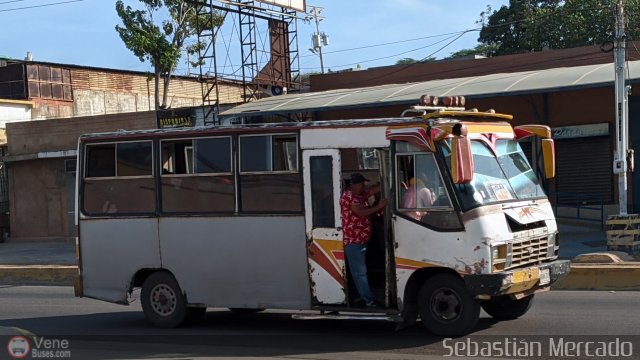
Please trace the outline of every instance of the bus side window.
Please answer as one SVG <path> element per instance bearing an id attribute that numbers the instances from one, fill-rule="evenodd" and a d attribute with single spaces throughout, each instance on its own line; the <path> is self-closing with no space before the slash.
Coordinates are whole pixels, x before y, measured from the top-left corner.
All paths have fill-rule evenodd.
<path id="1" fill-rule="evenodd" d="M 397 209 L 400 214 L 434 228 L 447 229 L 457 229 L 462 227 L 458 216 L 454 210 L 433 154 L 429 153 L 415 153 L 413 154 L 399 154 L 396 158 L 396 174 L 398 194 L 397 203 Z"/>
<path id="2" fill-rule="evenodd" d="M 162 174 L 187 174 L 192 172 L 192 156 L 190 156 L 190 149 L 192 149 L 192 140 L 178 140 L 174 141 L 162 141 L 162 152 L 163 158 L 162 162 L 163 166 Z"/>
<path id="3" fill-rule="evenodd" d="M 128 141 L 119 143 L 103 144 L 86 144 L 85 149 L 86 168 L 84 173 L 82 193 L 82 211 L 90 215 L 119 214 L 150 214 L 155 212 L 156 208 L 155 183 L 152 166 L 153 162 L 152 141 Z"/>
<path id="4" fill-rule="evenodd" d="M 233 213 L 235 209 L 235 180 L 232 167 L 232 147 L 231 137 L 227 136 L 220 137 L 206 137 L 190 139 L 162 141 L 162 148 L 163 158 L 162 162 L 163 172 L 161 179 L 162 202 L 161 207 L 163 213 Z"/>
<path id="5" fill-rule="evenodd" d="M 274 134 L 272 135 L 243 135 L 239 136 L 240 152 L 240 175 L 241 211 L 259 213 L 296 213 L 302 211 L 302 183 L 298 163 L 298 139 L 296 134 Z"/>

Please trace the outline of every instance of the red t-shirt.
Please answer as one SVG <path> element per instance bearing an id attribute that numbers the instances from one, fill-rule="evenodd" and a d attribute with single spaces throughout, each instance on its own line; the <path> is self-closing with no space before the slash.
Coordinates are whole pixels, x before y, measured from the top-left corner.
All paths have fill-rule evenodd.
<path id="1" fill-rule="evenodd" d="M 369 207 L 367 200 L 367 194 L 360 196 L 354 194 L 351 190 L 347 190 L 342 195 L 340 200 L 343 234 L 343 241 L 344 245 L 355 244 L 366 244 L 369 242 L 371 235 L 371 223 L 368 216 L 362 217 L 355 214 L 351 209 L 353 205 L 357 204 L 365 208 Z"/>

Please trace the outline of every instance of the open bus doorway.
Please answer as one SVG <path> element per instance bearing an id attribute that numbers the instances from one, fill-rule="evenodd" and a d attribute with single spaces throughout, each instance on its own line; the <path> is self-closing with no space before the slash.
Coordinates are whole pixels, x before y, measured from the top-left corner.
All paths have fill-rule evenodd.
<path id="1" fill-rule="evenodd" d="M 367 246 L 366 260 L 367 276 L 370 287 L 378 303 L 383 307 L 387 308 L 395 305 L 395 280 L 393 257 L 393 244 L 390 234 L 390 206 L 371 214 L 369 218 L 371 225 L 371 236 Z M 349 188 L 351 175 L 355 173 L 361 174 L 367 179 L 366 188 L 379 187 L 381 192 L 368 196 L 367 203 L 372 207 L 377 206 L 382 198 L 391 199 L 390 184 L 391 177 L 387 175 L 390 168 L 390 156 L 388 150 L 379 150 L 371 148 L 341 149 L 342 169 L 342 193 Z M 357 291 L 349 269 L 348 261 L 346 261 L 345 275 L 347 279 L 348 306 L 357 308 L 364 305 Z"/>

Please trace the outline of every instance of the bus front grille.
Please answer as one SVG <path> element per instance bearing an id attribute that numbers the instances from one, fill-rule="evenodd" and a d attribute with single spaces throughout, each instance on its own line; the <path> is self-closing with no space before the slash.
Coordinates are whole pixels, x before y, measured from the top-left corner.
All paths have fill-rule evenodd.
<path id="1" fill-rule="evenodd" d="M 547 236 L 535 238 L 513 243 L 511 251 L 511 264 L 508 268 L 514 268 L 533 263 L 539 262 L 548 258 L 548 240 Z"/>

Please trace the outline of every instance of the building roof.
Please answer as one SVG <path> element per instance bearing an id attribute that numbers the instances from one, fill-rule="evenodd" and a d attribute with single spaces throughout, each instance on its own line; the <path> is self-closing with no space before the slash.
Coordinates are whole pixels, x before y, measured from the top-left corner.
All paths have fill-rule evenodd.
<path id="1" fill-rule="evenodd" d="M 42 65 L 66 68 L 91 70 L 99 72 L 103 72 L 123 74 L 140 75 L 148 76 L 153 70 L 145 71 L 140 71 L 124 69 L 118 69 L 83 65 L 71 64 L 67 64 L 43 61 L 31 61 L 15 59 L 7 59 L 7 62 L 11 64 L 23 64 Z M 198 76 L 189 76 L 176 74 L 172 74 L 172 78 L 178 78 L 184 80 L 199 81 Z M 219 81 L 233 85 L 241 85 L 241 82 L 233 79 L 220 78 Z"/>
<path id="2" fill-rule="evenodd" d="M 612 63 L 507 73 L 502 73 L 472 77 L 444 79 L 410 83 L 384 85 L 362 88 L 330 90 L 326 91 L 278 96 L 240 105 L 221 113 L 226 118 L 254 112 L 265 114 L 281 114 L 314 111 L 323 111 L 341 109 L 417 104 L 420 96 L 427 94 L 437 96 L 462 95 L 468 98 L 477 98 L 572 90 L 591 87 L 614 86 L 614 67 Z M 640 60 L 628 62 L 629 78 L 632 83 L 640 81 Z"/>

